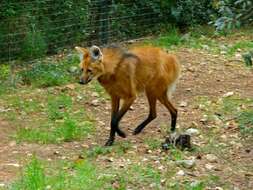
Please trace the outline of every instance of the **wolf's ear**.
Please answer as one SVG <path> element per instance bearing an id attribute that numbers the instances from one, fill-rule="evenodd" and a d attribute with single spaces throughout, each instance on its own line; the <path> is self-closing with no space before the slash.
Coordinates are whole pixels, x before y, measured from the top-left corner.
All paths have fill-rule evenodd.
<path id="1" fill-rule="evenodd" d="M 84 48 L 80 47 L 76 46 L 78 47 L 75 47 L 75 48 L 80 55 L 80 60 L 81 62 L 84 58 L 84 57 L 88 55 L 88 50 Z"/>
<path id="2" fill-rule="evenodd" d="M 90 49 L 91 57 L 96 60 L 100 60 L 101 61 L 103 57 L 103 55 L 101 49 L 97 46 L 93 45 Z"/>

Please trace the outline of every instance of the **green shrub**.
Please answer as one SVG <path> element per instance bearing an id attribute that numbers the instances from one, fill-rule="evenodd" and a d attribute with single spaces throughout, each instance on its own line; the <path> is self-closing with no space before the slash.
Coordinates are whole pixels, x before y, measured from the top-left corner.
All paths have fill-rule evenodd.
<path id="1" fill-rule="evenodd" d="M 179 0 L 175 2 L 175 3 L 171 8 L 171 13 L 175 20 L 175 23 L 181 28 L 198 24 L 204 24 L 208 23 L 211 19 L 211 18 L 215 13 L 215 11 L 212 6 L 212 1 L 206 0 L 201 1 L 185 0 Z"/>
<path id="2" fill-rule="evenodd" d="M 10 66 L 8 65 L 0 65 L 0 81 L 4 81 L 4 80 L 8 79 L 8 76 L 9 78 L 11 73 Z"/>
<path id="3" fill-rule="evenodd" d="M 235 28 L 239 28 L 241 25 L 253 23 L 253 2 L 250 0 L 223 0 L 217 2 L 216 5 L 217 8 L 219 13 L 219 17 L 215 20 L 214 24 L 217 30 L 226 32 Z"/>
<path id="4" fill-rule="evenodd" d="M 41 57 L 45 55 L 47 51 L 47 45 L 44 38 L 43 39 L 42 33 L 41 33 L 37 31 L 31 31 L 27 33 L 22 46 L 22 58 L 24 59 L 28 59 Z"/>

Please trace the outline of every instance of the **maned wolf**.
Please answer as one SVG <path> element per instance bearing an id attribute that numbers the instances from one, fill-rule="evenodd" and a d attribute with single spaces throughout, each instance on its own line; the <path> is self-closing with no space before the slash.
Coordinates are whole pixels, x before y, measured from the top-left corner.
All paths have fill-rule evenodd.
<path id="1" fill-rule="evenodd" d="M 133 134 L 139 134 L 145 127 L 149 123 L 156 118 L 156 103 L 158 99 L 169 111 L 171 115 L 171 131 L 175 131 L 177 116 L 177 110 L 171 103 L 169 99 L 172 91 L 175 89 L 175 84 L 180 76 L 180 64 L 175 56 L 167 53 L 159 48 L 150 46 L 133 48 L 127 51 L 115 46 L 104 48 L 100 48 L 95 45 L 88 49 L 80 47 L 76 47 L 76 49 L 80 54 L 81 60 L 80 67 L 82 71 L 82 75 L 79 84 L 86 84 L 95 78 L 105 89 L 111 97 L 111 129 L 109 138 L 105 145 L 109 146 L 113 144 L 115 137 L 115 133 L 122 137 L 126 137 L 125 133 L 119 128 L 119 123 L 121 119 L 133 103 L 136 98 L 138 93 L 144 91 L 146 94 L 149 104 L 150 110 L 147 119 L 136 127 Z M 123 100 L 123 104 L 119 110 L 120 100 Z"/>

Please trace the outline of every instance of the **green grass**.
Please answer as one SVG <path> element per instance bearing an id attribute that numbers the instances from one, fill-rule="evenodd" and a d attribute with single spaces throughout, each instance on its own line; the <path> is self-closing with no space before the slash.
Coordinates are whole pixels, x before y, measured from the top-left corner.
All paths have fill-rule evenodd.
<path id="1" fill-rule="evenodd" d="M 179 45 L 180 45 L 181 41 L 181 37 L 179 33 L 176 28 L 171 28 L 173 29 L 170 29 L 168 33 L 163 34 L 159 37 L 153 40 L 146 41 L 145 43 L 155 45 L 153 46 L 158 46 L 168 48 L 172 46 Z"/>
<path id="2" fill-rule="evenodd" d="M 51 166 L 50 163 L 45 163 L 39 160 L 35 156 L 33 158 L 21 174 L 21 177 L 17 181 L 10 185 L 9 190 L 42 190 L 46 189 L 61 190 L 66 189 L 77 190 L 81 190 L 102 189 L 106 181 L 103 177 L 99 178 L 96 168 L 90 163 L 84 160 L 76 163 L 72 162 L 55 163 L 55 164 Z"/>
<path id="3" fill-rule="evenodd" d="M 85 121 L 81 123 L 78 123 L 74 120 L 69 118 L 65 118 L 63 122 L 64 123 L 56 124 L 49 124 L 30 127 L 27 128 L 21 127 L 17 130 L 15 137 L 16 141 L 19 142 L 25 141 L 28 142 L 35 142 L 44 144 L 51 143 L 55 143 L 66 142 L 75 140 L 79 140 L 85 137 L 92 132 L 94 128 L 93 123 L 89 121 Z"/>
<path id="4" fill-rule="evenodd" d="M 44 87 L 57 86 L 61 85 L 66 84 L 72 81 L 75 81 L 78 74 L 76 73 L 70 73 L 69 70 L 71 66 L 78 66 L 79 60 L 80 59 L 76 56 L 74 55 L 59 61 L 52 60 L 40 62 L 42 61 L 40 61 L 28 67 L 24 70 L 17 73 L 20 77 L 23 84 L 27 85 L 31 85 L 35 87 Z"/>
<path id="5" fill-rule="evenodd" d="M 71 97 L 70 97 L 66 95 L 62 94 L 56 97 L 51 95 L 50 97 L 49 95 L 47 109 L 48 114 L 48 118 L 51 120 L 63 119 L 65 115 L 66 117 L 71 109 L 72 105 L 72 101 Z"/>
<path id="6" fill-rule="evenodd" d="M 161 141 L 160 141 L 156 138 L 148 138 L 144 140 L 144 143 L 147 144 L 150 150 L 155 150 L 161 147 Z"/>
<path id="7" fill-rule="evenodd" d="M 252 107 L 253 105 L 253 99 L 249 98 L 241 98 L 237 96 L 231 96 L 229 97 L 225 97 L 217 100 L 217 99 L 210 100 L 208 97 L 199 97 L 196 99 L 197 103 L 201 105 L 201 109 L 208 117 L 209 122 L 210 121 L 214 121 L 216 117 L 217 118 L 224 122 L 224 125 L 227 120 L 232 120 L 236 121 L 239 126 L 241 133 L 245 136 L 252 136 L 253 132 L 253 119 L 252 121 L 253 115 Z"/>
<path id="8" fill-rule="evenodd" d="M 121 143 L 115 142 L 115 143 L 113 147 L 95 146 L 90 149 L 83 154 L 87 155 L 90 158 L 95 158 L 99 156 L 100 155 L 104 155 L 111 154 L 119 156 L 124 156 L 125 153 L 132 148 L 132 144 L 130 142 L 126 141 L 127 142 L 119 142 Z"/>
<path id="9" fill-rule="evenodd" d="M 238 117 L 237 118 L 238 124 L 239 122 L 240 131 L 246 136 L 252 137 L 253 135 L 253 108 L 252 110 L 248 110 L 240 112 Z"/>
<path id="10" fill-rule="evenodd" d="M 229 48 L 227 54 L 230 55 L 230 56 L 235 54 L 239 49 L 243 52 L 245 53 L 249 50 L 252 50 L 253 48 L 253 41 L 242 41 L 238 42 L 232 45 L 233 46 Z"/>

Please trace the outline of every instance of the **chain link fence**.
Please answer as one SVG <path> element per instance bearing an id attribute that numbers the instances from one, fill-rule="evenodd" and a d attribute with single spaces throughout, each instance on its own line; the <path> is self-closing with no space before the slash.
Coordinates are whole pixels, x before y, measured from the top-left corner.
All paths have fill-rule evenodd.
<path id="1" fill-rule="evenodd" d="M 0 63 L 7 62 L 13 60 L 31 60 L 48 55 L 57 53 L 65 48 L 72 48 L 76 45 L 88 46 L 92 44 L 100 45 L 137 38 L 151 34 L 158 33 L 161 27 L 160 26 L 166 19 L 166 12 L 162 8 L 162 1 L 158 0 L 139 1 L 137 0 L 90 0 L 27 0 L 3 0 L 0 5 Z"/>

